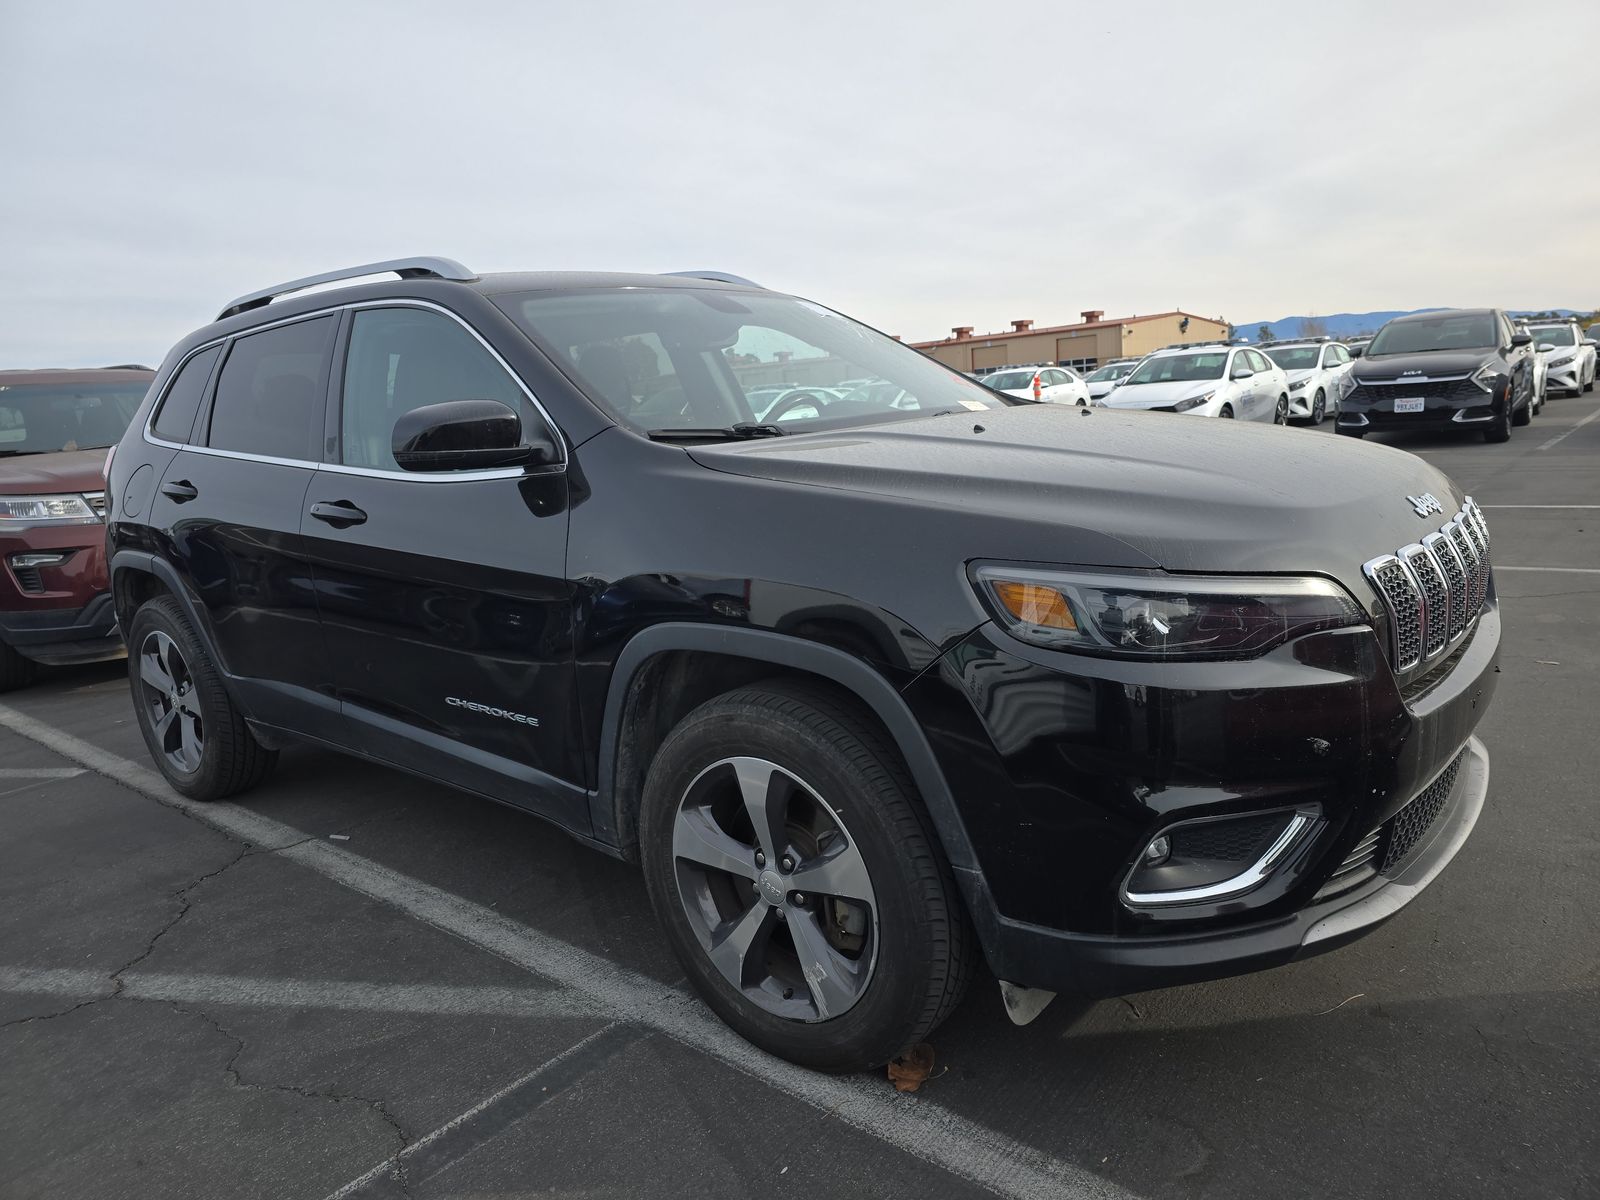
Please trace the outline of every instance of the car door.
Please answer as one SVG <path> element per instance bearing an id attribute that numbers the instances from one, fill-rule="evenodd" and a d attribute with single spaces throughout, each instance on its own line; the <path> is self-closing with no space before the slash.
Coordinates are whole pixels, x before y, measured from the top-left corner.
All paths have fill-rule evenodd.
<path id="1" fill-rule="evenodd" d="M 339 318 L 322 313 L 238 336 L 216 349 L 222 364 L 187 437 L 176 427 L 167 434 L 180 442 L 162 440 L 158 415 L 156 439 L 177 450 L 156 488 L 148 520 L 165 542 L 164 556 L 177 572 L 219 662 L 246 711 L 262 722 L 300 731 L 312 730 L 337 711 L 322 689 L 322 647 L 310 567 L 299 531 L 302 502 L 320 453 L 328 377 Z"/>
<path id="2" fill-rule="evenodd" d="M 1256 380 L 1254 376 L 1255 369 L 1246 350 L 1234 350 L 1227 368 L 1228 390 L 1235 417 L 1242 420 L 1254 419 L 1256 410 Z M 1251 372 L 1249 376 L 1241 377 L 1242 372 Z"/>
<path id="3" fill-rule="evenodd" d="M 1248 350 L 1247 354 L 1256 373 L 1252 380 L 1252 395 L 1255 402 L 1254 419 L 1271 422 L 1275 417 L 1278 397 L 1285 389 L 1283 374 L 1267 357 L 1254 350 Z"/>
<path id="4" fill-rule="evenodd" d="M 582 832 L 589 828 L 575 711 L 571 589 L 566 581 L 567 481 L 563 462 L 553 467 L 421 472 L 401 470 L 392 452 L 396 420 L 421 406 L 468 398 L 497 400 L 516 410 L 525 428 L 560 438 L 536 401 L 489 344 L 458 316 L 434 306 L 410 302 L 355 307 L 347 315 L 326 436 L 331 449 L 305 495 L 303 530 L 314 568 L 329 674 L 352 740 L 366 753 L 538 811 Z"/>

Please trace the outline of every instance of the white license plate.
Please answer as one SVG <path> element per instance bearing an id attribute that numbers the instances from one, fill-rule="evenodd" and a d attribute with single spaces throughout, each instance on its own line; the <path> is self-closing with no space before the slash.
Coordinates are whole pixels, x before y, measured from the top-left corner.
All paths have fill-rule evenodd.
<path id="1" fill-rule="evenodd" d="M 1397 398 L 1394 402 L 1394 410 L 1395 414 L 1410 413 L 1419 413 L 1425 410 L 1425 398 Z"/>

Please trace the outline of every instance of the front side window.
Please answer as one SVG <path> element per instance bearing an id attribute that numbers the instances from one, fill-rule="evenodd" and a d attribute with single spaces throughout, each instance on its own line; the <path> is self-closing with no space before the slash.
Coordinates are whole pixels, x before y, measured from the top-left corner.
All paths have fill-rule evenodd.
<path id="1" fill-rule="evenodd" d="M 322 436 L 322 401 L 338 318 L 328 315 L 273 328 L 236 339 L 222 367 L 214 398 L 207 445 L 214 448 L 267 457 L 304 461 L 318 461 Z"/>
<path id="2" fill-rule="evenodd" d="M 0 458 L 67 451 L 107 448 L 119 441 L 149 388 L 147 382 L 121 383 L 49 383 L 0 384 Z"/>
<path id="3" fill-rule="evenodd" d="M 1271 365 L 1264 355 L 1256 351 L 1252 350 L 1247 352 L 1253 369 L 1260 373 L 1271 370 Z"/>
<path id="4" fill-rule="evenodd" d="M 590 397 L 635 432 L 669 434 L 674 430 L 718 430 L 758 421 L 793 432 L 902 420 L 936 413 L 999 408 L 1009 403 L 982 386 L 897 342 L 818 305 L 779 294 L 680 288 L 519 293 L 493 299 L 546 352 L 575 371 Z M 990 388 L 1006 386 L 991 376 L 984 381 Z"/>
<path id="5" fill-rule="evenodd" d="M 214 346 L 193 356 L 182 366 L 170 385 L 152 426 L 152 432 L 158 437 L 171 442 L 187 443 L 213 367 L 221 351 L 221 346 Z"/>
<path id="6" fill-rule="evenodd" d="M 1225 351 L 1179 354 L 1149 358 L 1140 363 L 1128 377 L 1124 386 L 1133 386 L 1151 383 L 1202 381 L 1221 378 L 1229 356 Z"/>
<path id="7" fill-rule="evenodd" d="M 1372 356 L 1415 353 L 1442 350 L 1467 350 L 1495 348 L 1498 343 L 1496 328 L 1499 319 L 1488 313 L 1467 313 L 1403 319 L 1391 322 L 1383 327 L 1369 345 L 1367 355 Z"/>
<path id="8" fill-rule="evenodd" d="M 353 316 L 343 382 L 341 420 L 341 461 L 347 465 L 394 471 L 400 470 L 392 451 L 393 429 L 399 418 L 417 408 L 453 400 L 484 399 L 500 401 L 517 412 L 525 424 L 535 418 L 520 387 L 491 353 L 454 319 L 424 308 L 399 307 L 357 310 Z"/>

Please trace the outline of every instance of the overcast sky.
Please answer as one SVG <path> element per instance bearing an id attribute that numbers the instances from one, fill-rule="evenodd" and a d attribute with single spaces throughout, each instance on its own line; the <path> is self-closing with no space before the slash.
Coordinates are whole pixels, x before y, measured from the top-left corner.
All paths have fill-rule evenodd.
<path id="1" fill-rule="evenodd" d="M 942 336 L 956 323 L 1003 329 L 1013 317 L 1058 324 L 1091 307 L 1115 316 L 1179 307 L 1240 322 L 1309 313 L 1470 304 L 1600 306 L 1600 2 L 1567 3 L 1179 4 L 650 2 L 109 4 L 0 0 L 0 367 L 153 361 L 240 292 L 338 266 L 411 254 L 445 254 L 478 269 L 587 268 L 654 270 L 718 267 L 827 303 L 908 339 Z"/>

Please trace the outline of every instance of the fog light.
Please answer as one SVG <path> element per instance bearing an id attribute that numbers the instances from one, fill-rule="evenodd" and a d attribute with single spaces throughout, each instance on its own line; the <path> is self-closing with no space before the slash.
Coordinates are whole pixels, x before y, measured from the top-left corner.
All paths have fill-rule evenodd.
<path id="1" fill-rule="evenodd" d="M 1154 839 L 1145 849 L 1142 856 L 1143 863 L 1147 866 L 1155 866 L 1164 862 L 1170 857 L 1171 849 L 1170 840 L 1165 834 Z"/>
<path id="2" fill-rule="evenodd" d="M 64 561 L 68 557 L 68 553 L 18 553 L 10 556 L 9 561 L 14 568 L 22 569 L 56 565 Z"/>

